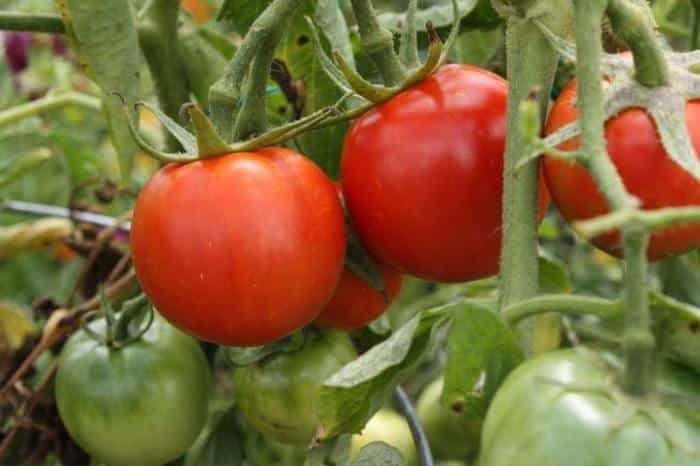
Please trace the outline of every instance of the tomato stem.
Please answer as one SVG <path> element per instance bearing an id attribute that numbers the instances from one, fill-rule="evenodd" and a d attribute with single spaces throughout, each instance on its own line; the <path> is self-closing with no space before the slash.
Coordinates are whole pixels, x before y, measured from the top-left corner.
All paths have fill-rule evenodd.
<path id="1" fill-rule="evenodd" d="M 0 11 L 0 30 L 37 32 L 42 33 L 46 33 L 65 34 L 65 27 L 59 14 L 34 14 L 5 11 Z"/>
<path id="2" fill-rule="evenodd" d="M 409 0 L 406 16 L 406 23 L 402 32 L 399 53 L 401 60 L 407 69 L 411 69 L 417 67 L 419 63 L 417 37 L 417 22 L 416 18 L 417 4 L 417 0 Z"/>
<path id="3" fill-rule="evenodd" d="M 623 345 L 626 362 L 626 370 L 622 381 L 623 389 L 632 395 L 643 396 L 651 390 L 654 379 L 654 359 L 655 339 L 651 331 L 652 321 L 649 305 L 648 295 L 646 291 L 647 271 L 646 249 L 649 241 L 649 234 L 645 232 L 627 232 L 624 237 L 625 271 L 625 299 L 627 308 Z"/>
<path id="4" fill-rule="evenodd" d="M 580 296 L 565 294 L 552 294 L 550 295 L 542 295 L 517 302 L 506 307 L 501 311 L 504 318 L 509 325 L 513 327 L 525 319 L 538 315 L 552 312 L 568 314 L 594 315 L 606 320 L 613 320 L 623 316 L 624 305 L 622 301 L 588 296 Z"/>
<path id="5" fill-rule="evenodd" d="M 387 86 L 394 86 L 399 84 L 406 78 L 406 71 L 394 49 L 393 34 L 379 24 L 375 11 L 370 0 L 352 0 L 352 6 L 357 20 L 362 46 L 364 50 L 375 64 L 384 81 Z"/>
<path id="6" fill-rule="evenodd" d="M 236 117 L 233 129 L 233 141 L 242 141 L 250 137 L 263 134 L 269 126 L 266 109 L 266 92 L 268 79 L 275 54 L 275 49 L 283 34 L 283 27 L 278 27 L 265 38 L 257 54 L 252 63 L 247 81 L 248 85 L 244 100 Z"/>
<path id="7" fill-rule="evenodd" d="M 608 15 L 614 30 L 630 47 L 633 53 L 635 65 L 635 78 L 637 82 L 646 87 L 657 87 L 668 84 L 669 69 L 660 45 L 656 37 L 653 16 L 647 3 L 635 2 L 628 0 L 609 0 Z"/>
<path id="8" fill-rule="evenodd" d="M 628 226 L 642 227 L 649 231 L 660 230 L 673 226 L 700 222 L 700 207 L 672 207 L 648 211 L 635 209 L 620 210 L 587 220 L 574 223 L 573 227 L 579 235 L 587 239 Z"/>
<path id="9" fill-rule="evenodd" d="M 96 112 L 101 112 L 101 104 L 100 99 L 81 93 L 73 92 L 62 94 L 45 96 L 31 102 L 12 107 L 4 111 L 0 112 L 0 128 L 7 125 L 12 124 L 24 118 L 49 111 L 66 106 L 73 105 Z"/>
<path id="10" fill-rule="evenodd" d="M 184 67 L 180 60 L 176 49 L 177 45 L 178 18 L 180 2 L 171 0 L 152 0 L 139 13 L 138 31 L 139 43 L 149 68 L 160 107 L 166 115 L 177 120 L 180 107 L 189 100 L 189 91 L 185 78 Z M 167 150 L 177 150 L 180 146 L 178 142 L 168 131 L 165 130 Z"/>
<path id="11" fill-rule="evenodd" d="M 241 100 L 243 84 L 253 61 L 263 45 L 268 43 L 268 37 L 289 23 L 289 19 L 300 4 L 302 0 L 274 0 L 252 24 L 233 58 L 227 65 L 222 76 L 212 85 L 209 91 L 209 98 L 211 117 L 219 133 L 227 143 L 233 141 L 233 128 L 236 114 Z M 264 83 L 268 82 L 265 76 Z"/>
<path id="12" fill-rule="evenodd" d="M 575 0 L 576 16 L 577 72 L 579 81 L 578 88 L 578 100 L 582 141 L 582 153 L 587 155 L 587 167 L 595 180 L 611 211 L 624 211 L 637 208 L 636 199 L 629 195 L 614 165 L 607 154 L 604 133 L 604 97 L 601 68 L 602 44 L 602 20 L 609 0 Z M 646 247 L 649 234 L 633 226 L 623 229 L 625 265 L 625 293 L 626 317 L 623 346 L 626 358 L 626 370 L 622 385 L 630 395 L 641 396 L 649 390 L 651 383 L 654 341 L 651 331 L 651 320 L 646 289 Z"/>
<path id="13" fill-rule="evenodd" d="M 520 130 L 522 104 L 534 88 L 540 89 L 536 102 L 541 115 L 545 115 L 550 91 L 557 65 L 559 55 L 530 17 L 510 16 L 507 23 L 507 55 L 509 86 L 507 134 L 504 165 L 503 222 L 504 222 L 500 269 L 500 290 L 501 308 L 536 295 L 538 286 L 537 217 L 539 164 L 531 164 L 515 169 L 522 158 L 527 156 L 528 141 Z M 566 9 L 551 8 L 563 17 L 552 17 L 548 23 L 558 32 L 562 32 L 565 22 Z M 528 328 L 520 328 L 520 335 L 526 348 L 532 349 L 534 330 L 530 323 Z M 524 49 L 520 44 L 529 44 Z"/>

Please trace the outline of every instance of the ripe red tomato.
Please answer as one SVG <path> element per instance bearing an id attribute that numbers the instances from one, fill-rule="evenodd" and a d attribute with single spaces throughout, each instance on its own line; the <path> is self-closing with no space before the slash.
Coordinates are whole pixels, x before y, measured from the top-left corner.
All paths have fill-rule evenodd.
<path id="1" fill-rule="evenodd" d="M 628 191 L 640 200 L 642 208 L 649 210 L 670 207 L 700 205 L 700 183 L 669 158 L 661 143 L 653 122 L 643 109 L 628 109 L 608 120 L 605 127 L 605 134 L 608 153 L 619 172 Z M 567 221 L 583 220 L 604 214 L 609 211 L 590 174 L 581 166 L 575 163 L 545 156 L 544 172 L 549 190 L 558 209 Z M 700 224 L 674 227 L 653 233 L 647 251 L 648 260 L 659 260 L 671 255 L 679 254 L 700 245 Z M 578 118 L 579 113 L 574 104 L 577 91 L 576 82 L 572 81 L 565 87 L 552 108 L 545 129 L 547 135 Z M 700 101 L 691 101 L 686 104 L 686 121 L 696 155 L 700 149 Z M 619 231 L 596 237 L 593 242 L 601 249 L 619 257 L 623 254 Z M 577 137 L 561 145 L 559 149 L 576 150 L 581 142 Z"/>
<path id="2" fill-rule="evenodd" d="M 199 22 L 205 22 L 211 17 L 212 13 L 212 7 L 208 3 L 201 0 L 183 0 L 182 7 L 191 13 L 194 18 Z"/>
<path id="3" fill-rule="evenodd" d="M 377 259 L 418 277 L 439 281 L 456 282 L 481 278 L 498 273 L 502 223 L 502 174 L 506 127 L 507 81 L 488 71 L 467 65 L 446 65 L 430 77 L 355 120 L 346 137 L 342 154 L 341 179 L 353 225 L 361 241 Z M 545 188 L 540 189 L 540 209 L 543 213 L 548 201 Z"/>
<path id="4" fill-rule="evenodd" d="M 368 283 L 346 267 L 343 272 L 340 282 L 333 296 L 315 322 L 318 326 L 346 330 L 351 330 L 365 326 L 384 312 L 399 292 L 401 288 L 403 276 L 395 267 L 379 264 L 377 267 L 385 285 L 387 300 Z"/>
<path id="5" fill-rule="evenodd" d="M 265 344 L 285 336 L 315 319 L 333 294 L 341 274 L 345 251 L 345 231 L 343 213 L 333 185 L 320 169 L 300 154 L 284 148 L 267 148 L 249 153 L 237 153 L 187 164 L 170 164 L 155 174 L 140 193 L 134 212 L 131 237 L 134 264 L 140 284 L 158 311 L 177 327 L 202 339 L 226 345 L 244 346 Z"/>

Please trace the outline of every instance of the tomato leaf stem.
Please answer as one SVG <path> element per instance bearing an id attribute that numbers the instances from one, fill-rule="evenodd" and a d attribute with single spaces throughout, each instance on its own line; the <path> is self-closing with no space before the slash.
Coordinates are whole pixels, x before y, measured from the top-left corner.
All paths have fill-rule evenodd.
<path id="1" fill-rule="evenodd" d="M 619 210 L 605 215 L 574 223 L 572 228 L 585 239 L 589 239 L 604 233 L 626 227 L 636 227 L 643 228 L 649 231 L 660 230 L 674 226 L 700 222 L 700 207 L 673 207 L 647 211 L 635 209 L 629 209 Z"/>
<path id="2" fill-rule="evenodd" d="M 653 17 L 648 3 L 631 0 L 609 0 L 607 12 L 615 33 L 629 45 L 633 53 L 635 65 L 635 80 L 643 86 L 656 87 L 667 84 L 669 79 L 669 68 L 660 45 L 656 37 Z"/>
<path id="3" fill-rule="evenodd" d="M 379 24 L 376 13 L 370 0 L 352 0 L 352 7 L 358 23 L 362 47 L 376 66 L 386 85 L 391 86 L 400 84 L 406 78 L 406 70 L 394 49 L 393 34 Z"/>
<path id="4" fill-rule="evenodd" d="M 65 27 L 61 19 L 60 15 L 54 14 L 46 14 L 26 13 L 6 11 L 0 11 L 0 30 L 17 31 L 63 34 L 65 33 Z"/>
<path id="5" fill-rule="evenodd" d="M 502 316 L 512 328 L 524 319 L 545 313 L 553 312 L 569 314 L 594 315 L 607 320 L 623 317 L 624 303 L 620 300 L 613 300 L 590 296 L 562 294 L 552 294 L 548 295 L 542 295 L 514 303 L 502 309 Z"/>
<path id="6" fill-rule="evenodd" d="M 146 60 L 153 82 L 154 88 L 160 107 L 170 118 L 177 119 L 179 108 L 189 99 L 189 91 L 185 77 L 184 66 L 180 61 L 177 51 L 178 19 L 180 0 L 155 0 L 148 3 L 145 8 L 140 11 L 137 29 L 140 47 Z M 179 147 L 179 143 L 169 132 L 164 130 L 166 137 L 166 143 L 168 150 L 175 150 Z"/>

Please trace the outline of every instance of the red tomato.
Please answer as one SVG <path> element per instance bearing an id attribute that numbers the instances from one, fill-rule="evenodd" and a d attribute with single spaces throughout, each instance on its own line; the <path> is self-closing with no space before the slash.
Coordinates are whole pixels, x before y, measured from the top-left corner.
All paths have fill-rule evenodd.
<path id="1" fill-rule="evenodd" d="M 195 19 L 199 22 L 204 22 L 210 18 L 212 14 L 212 7 L 205 2 L 201 0 L 183 0 L 182 4 L 183 8 L 190 12 Z"/>
<path id="2" fill-rule="evenodd" d="M 370 111 L 355 121 L 346 137 L 342 155 L 341 176 L 345 197 L 354 227 L 361 241 L 377 259 L 415 276 L 438 281 L 455 282 L 481 278 L 498 273 L 502 224 L 503 159 L 506 129 L 507 82 L 491 72 L 467 65 L 448 65 L 420 83 Z M 540 211 L 544 212 L 548 201 L 545 188 L 540 188 Z"/>
<path id="3" fill-rule="evenodd" d="M 399 292 L 401 288 L 403 278 L 401 273 L 393 267 L 385 265 L 377 265 L 386 289 L 387 300 L 368 283 L 346 267 L 334 295 L 315 322 L 318 326 L 346 330 L 351 330 L 365 326 L 384 312 Z"/>
<path id="4" fill-rule="evenodd" d="M 341 274 L 345 251 L 345 233 L 343 213 L 333 186 L 321 170 L 300 154 L 284 148 L 267 148 L 250 153 L 238 153 L 187 164 L 172 164 L 163 168 L 152 177 L 139 196 L 134 212 L 131 237 L 134 264 L 140 284 L 158 311 L 177 327 L 202 339 L 222 344 L 242 346 L 265 344 L 285 336 L 315 319 L 332 296 Z"/>
<path id="5" fill-rule="evenodd" d="M 619 172 L 628 191 L 640 200 L 642 208 L 649 210 L 670 207 L 700 205 L 700 183 L 669 158 L 661 143 L 653 122 L 643 109 L 629 109 L 606 121 L 605 132 L 608 153 Z M 590 174 L 579 164 L 545 156 L 544 171 L 548 187 L 555 203 L 565 219 L 570 222 L 596 217 L 609 211 Z M 671 255 L 682 253 L 700 245 L 700 224 L 669 228 L 652 234 L 647 252 L 649 260 L 659 260 Z M 576 82 L 572 81 L 564 89 L 552 108 L 545 130 L 546 135 L 579 118 L 579 113 L 573 104 L 576 97 Z M 686 122 L 696 154 L 700 148 L 700 101 L 690 101 L 686 106 Z M 623 254 L 619 231 L 595 237 L 594 242 L 600 249 L 619 257 Z M 577 137 L 560 146 L 563 150 L 576 150 L 581 142 Z"/>

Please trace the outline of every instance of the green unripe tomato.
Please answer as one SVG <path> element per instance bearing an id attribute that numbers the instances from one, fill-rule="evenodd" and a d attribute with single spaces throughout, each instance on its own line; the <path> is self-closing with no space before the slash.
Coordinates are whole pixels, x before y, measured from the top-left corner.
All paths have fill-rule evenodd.
<path id="1" fill-rule="evenodd" d="M 419 397 L 417 405 L 417 413 L 427 435 L 434 457 L 448 459 L 466 459 L 478 450 L 481 425 L 481 420 L 460 421 L 456 413 L 441 404 L 440 399 L 444 383 L 444 378 L 440 377 L 429 384 Z"/>
<path id="2" fill-rule="evenodd" d="M 303 346 L 294 352 L 280 353 L 247 366 L 235 369 L 233 379 L 235 401 L 248 421 L 263 434 L 271 439 L 284 444 L 308 445 L 312 439 L 319 422 L 316 405 L 317 392 L 322 382 L 356 357 L 356 353 L 352 342 L 346 332 L 326 331 L 309 335 Z"/>
<path id="3" fill-rule="evenodd" d="M 198 435 L 206 420 L 209 386 L 209 371 L 204 355 L 197 341 L 166 323 L 162 318 L 156 317 L 148 331 L 139 340 L 119 349 L 110 348 L 94 340 L 81 330 L 70 338 L 62 352 L 56 379 L 56 399 L 60 416 L 73 440 L 96 460 L 109 466 L 158 466 L 174 460 L 186 450 Z M 105 320 L 90 322 L 90 328 L 99 334 L 105 334 Z"/>
<path id="4" fill-rule="evenodd" d="M 407 422 L 403 417 L 391 409 L 383 408 L 378 411 L 367 423 L 361 433 L 353 436 L 351 446 L 351 458 L 355 458 L 363 447 L 372 442 L 384 442 L 399 450 L 406 462 L 407 466 L 417 466 L 417 454 L 411 432 Z"/>
<path id="5" fill-rule="evenodd" d="M 575 387 L 604 387 L 610 383 L 612 374 L 599 356 L 585 355 L 573 348 L 543 354 L 522 364 L 510 374 L 498 391 L 488 410 L 484 426 L 478 466 L 697 466 L 699 459 L 688 452 L 688 448 L 697 449 L 700 444 L 700 416 L 696 410 L 680 403 L 663 403 L 651 396 L 643 400 L 644 406 L 653 406 L 664 418 L 662 427 L 644 412 L 637 412 L 625 420 L 624 413 L 636 400 L 626 399 L 627 406 L 607 392 L 568 387 L 559 384 L 570 384 Z M 681 398 L 693 398 L 700 392 L 700 377 L 683 367 L 666 365 L 657 384 L 666 392 L 673 392 Z M 546 377 L 560 382 L 556 384 L 542 379 Z M 683 441 L 683 448 L 679 446 L 678 440 Z M 668 435 L 668 429 L 673 430 L 673 435 Z"/>

